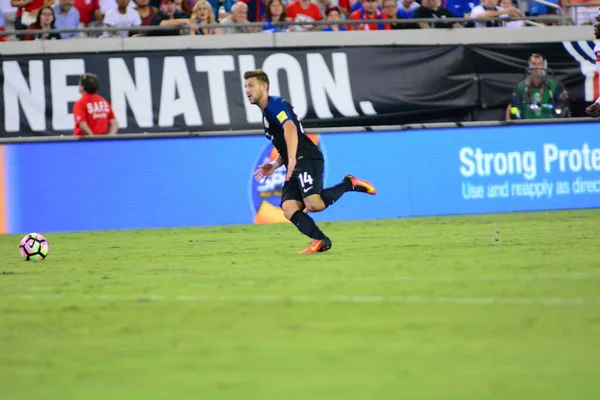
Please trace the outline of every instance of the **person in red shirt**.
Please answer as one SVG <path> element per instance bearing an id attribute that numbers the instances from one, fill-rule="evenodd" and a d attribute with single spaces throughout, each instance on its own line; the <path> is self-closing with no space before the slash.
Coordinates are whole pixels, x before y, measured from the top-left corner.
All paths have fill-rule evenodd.
<path id="1" fill-rule="evenodd" d="M 364 0 L 362 9 L 357 10 L 350 14 L 348 20 L 381 20 L 388 19 L 387 16 L 378 9 L 378 4 L 377 0 Z M 390 24 L 382 23 L 381 22 L 376 24 L 356 24 L 348 25 L 347 30 L 390 30 L 391 28 Z"/>
<path id="2" fill-rule="evenodd" d="M 103 18 L 100 11 L 100 7 L 99 0 L 75 0 L 74 7 L 79 11 L 80 17 L 80 22 L 86 26 L 88 26 L 92 20 L 93 21 L 102 22 Z"/>
<path id="3" fill-rule="evenodd" d="M 346 16 L 348 16 L 350 14 L 350 10 L 352 6 L 352 2 L 349 0 L 339 0 L 338 3 L 340 10 L 341 8 L 341 13 L 342 13 Z"/>
<path id="4" fill-rule="evenodd" d="M 75 123 L 74 132 L 74 136 L 80 136 L 103 135 L 107 134 L 112 135 L 116 134 L 118 130 L 118 121 L 113 112 L 112 107 L 108 101 L 101 96 L 97 94 L 99 83 L 98 77 L 92 73 L 87 73 L 81 76 L 79 84 L 79 90 L 82 96 L 74 105 L 73 111 Z"/>
<path id="5" fill-rule="evenodd" d="M 296 0 L 293 2 L 288 4 L 286 8 L 286 12 L 289 18 L 296 22 L 307 22 L 303 25 L 291 25 L 291 31 L 301 31 L 320 30 L 317 25 L 309 24 L 313 21 L 321 21 L 323 18 L 320 7 L 308 0 Z"/>
<path id="6" fill-rule="evenodd" d="M 40 8 L 45 5 L 49 6 L 51 3 L 50 1 L 40 0 L 33 0 L 27 3 L 23 8 L 21 18 L 21 23 L 26 26 L 29 26 L 36 22 L 37 15 Z"/>
<path id="7" fill-rule="evenodd" d="M 142 22 L 141 25 L 144 26 L 149 26 L 152 19 L 157 12 L 157 8 L 151 6 L 149 0 L 135 0 L 136 5 L 135 9 L 139 14 Z M 145 34 L 145 32 L 141 32 L 139 33 Z"/>

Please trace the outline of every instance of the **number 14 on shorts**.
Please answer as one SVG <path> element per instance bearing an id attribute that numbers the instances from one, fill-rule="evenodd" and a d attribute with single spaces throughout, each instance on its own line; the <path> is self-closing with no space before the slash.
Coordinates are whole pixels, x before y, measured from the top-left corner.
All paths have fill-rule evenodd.
<path id="1" fill-rule="evenodd" d="M 313 182 L 313 180 L 311 176 L 308 172 L 302 172 L 298 177 L 300 181 L 300 183 L 305 192 L 312 188 Z"/>

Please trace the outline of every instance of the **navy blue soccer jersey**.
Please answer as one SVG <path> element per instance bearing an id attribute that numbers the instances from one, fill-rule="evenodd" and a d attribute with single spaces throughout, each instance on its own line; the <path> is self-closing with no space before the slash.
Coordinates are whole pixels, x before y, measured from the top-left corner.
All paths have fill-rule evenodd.
<path id="1" fill-rule="evenodd" d="M 305 134 L 304 130 L 293 109 L 292 105 L 280 96 L 269 96 L 268 102 L 263 114 L 263 124 L 266 136 L 273 144 L 281 156 L 284 164 L 287 166 L 288 162 L 288 157 L 287 146 L 284 135 L 284 130 L 283 126 L 286 122 L 291 120 L 296 127 L 298 136 L 298 147 L 296 153 L 298 159 L 302 156 L 308 158 L 323 158 L 322 154 L 318 148 Z"/>

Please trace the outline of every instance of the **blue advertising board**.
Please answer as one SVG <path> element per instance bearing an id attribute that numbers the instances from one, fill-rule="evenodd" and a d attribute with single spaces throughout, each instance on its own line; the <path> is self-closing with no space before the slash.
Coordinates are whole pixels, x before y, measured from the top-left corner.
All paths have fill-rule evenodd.
<path id="1" fill-rule="evenodd" d="M 278 207 L 285 172 L 282 168 L 265 183 L 254 182 L 252 174 L 258 165 L 274 156 L 269 140 L 262 136 L 240 137 L 177 138 L 9 144 L 0 147 L 3 156 L 1 173 L 4 186 L 4 225 L 7 233 L 201 226 L 279 222 L 284 219 Z M 600 207 L 600 140 L 595 123 L 564 124 L 374 132 L 353 132 L 313 136 L 325 155 L 325 186 L 335 185 L 348 173 L 370 180 L 377 188 L 378 194 L 374 197 L 358 193 L 348 193 L 326 211 L 314 215 L 316 220 L 327 221 L 437 215 L 487 213 Z"/>

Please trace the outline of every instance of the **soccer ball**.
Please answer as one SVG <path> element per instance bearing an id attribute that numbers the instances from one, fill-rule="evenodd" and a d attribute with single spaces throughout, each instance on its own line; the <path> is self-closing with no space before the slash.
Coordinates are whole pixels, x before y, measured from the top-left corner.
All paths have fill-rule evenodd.
<path id="1" fill-rule="evenodd" d="M 41 260 L 45 259 L 48 255 L 49 251 L 49 244 L 47 240 L 43 235 L 36 233 L 30 233 L 21 240 L 19 249 L 21 254 L 24 259 L 28 261 L 33 260 Z"/>

